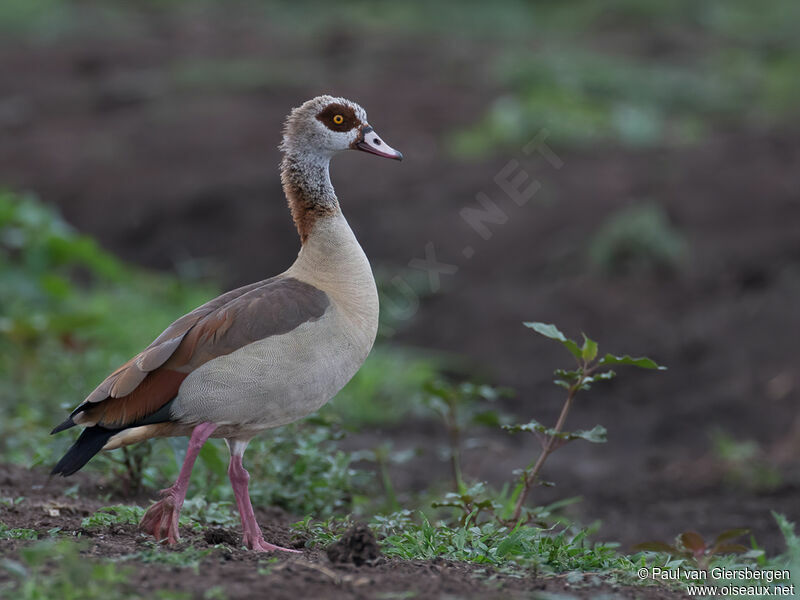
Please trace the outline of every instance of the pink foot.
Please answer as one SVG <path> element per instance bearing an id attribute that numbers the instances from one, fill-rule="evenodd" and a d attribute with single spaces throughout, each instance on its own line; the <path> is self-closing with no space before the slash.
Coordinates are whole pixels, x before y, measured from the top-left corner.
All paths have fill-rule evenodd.
<path id="1" fill-rule="evenodd" d="M 180 539 L 178 528 L 179 515 L 184 501 L 172 487 L 161 491 L 162 499 L 149 508 L 139 524 L 139 529 L 154 536 L 158 542 L 166 541 L 171 545 L 176 544 Z"/>
<path id="2" fill-rule="evenodd" d="M 249 495 L 248 487 L 249 475 L 242 465 L 242 455 L 248 443 L 237 440 L 227 440 L 231 453 L 231 459 L 228 472 L 241 518 L 243 533 L 242 543 L 249 549 L 259 552 L 266 552 L 281 551 L 293 553 L 301 553 L 301 551 L 286 548 L 274 545 L 265 541 L 261 530 L 257 522 Z"/>
<path id="3" fill-rule="evenodd" d="M 247 548 L 259 552 L 266 552 L 281 551 L 293 553 L 302 553 L 301 551 L 282 547 L 266 542 L 261 534 L 250 535 L 246 533 L 244 533 L 242 542 Z"/>
<path id="4" fill-rule="evenodd" d="M 172 546 L 180 540 L 178 529 L 179 517 L 186 495 L 192 468 L 202 446 L 216 429 L 218 425 L 208 422 L 197 425 L 192 431 L 186 455 L 177 480 L 173 486 L 160 491 L 162 499 L 149 508 L 142 519 L 139 525 L 140 530 L 152 534 L 158 542 L 165 540 Z"/>

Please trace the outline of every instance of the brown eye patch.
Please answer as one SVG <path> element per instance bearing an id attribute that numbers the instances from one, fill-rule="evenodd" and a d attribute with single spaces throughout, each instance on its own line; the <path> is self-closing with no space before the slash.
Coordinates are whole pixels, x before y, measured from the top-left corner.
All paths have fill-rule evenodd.
<path id="1" fill-rule="evenodd" d="M 356 117 L 354 110 L 350 107 L 339 103 L 331 103 L 324 108 L 316 117 L 331 130 L 339 132 L 345 132 L 357 127 L 361 124 L 360 120 Z"/>

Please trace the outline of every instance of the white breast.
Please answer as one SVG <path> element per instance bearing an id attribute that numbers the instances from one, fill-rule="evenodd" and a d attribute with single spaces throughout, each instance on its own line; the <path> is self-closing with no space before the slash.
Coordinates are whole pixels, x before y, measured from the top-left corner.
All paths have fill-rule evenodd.
<path id="1" fill-rule="evenodd" d="M 221 425 L 248 425 L 255 430 L 280 426 L 301 418 L 316 410 L 333 397 L 352 377 L 362 365 L 373 345 L 378 326 L 378 296 L 369 263 L 343 216 L 339 215 L 318 222 L 287 275 L 314 285 L 327 293 L 332 303 L 321 319 L 304 323 L 288 333 L 269 337 L 241 348 L 230 354 L 209 361 L 191 373 L 183 382 L 171 410 L 172 418 L 185 423 L 211 421 Z"/>

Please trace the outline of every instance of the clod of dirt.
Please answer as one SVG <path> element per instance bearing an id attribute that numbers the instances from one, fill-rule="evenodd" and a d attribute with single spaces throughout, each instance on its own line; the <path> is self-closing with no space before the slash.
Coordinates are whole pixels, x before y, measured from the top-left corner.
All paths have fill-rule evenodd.
<path id="1" fill-rule="evenodd" d="M 353 563 L 357 566 L 376 564 L 381 555 L 375 536 L 366 524 L 356 524 L 343 534 L 340 540 L 330 545 L 326 550 L 328 558 L 332 563 L 339 564 Z"/>
<path id="2" fill-rule="evenodd" d="M 239 542 L 238 536 L 229 530 L 222 528 L 208 528 L 204 534 L 204 540 L 210 545 L 224 544 L 236 547 Z"/>

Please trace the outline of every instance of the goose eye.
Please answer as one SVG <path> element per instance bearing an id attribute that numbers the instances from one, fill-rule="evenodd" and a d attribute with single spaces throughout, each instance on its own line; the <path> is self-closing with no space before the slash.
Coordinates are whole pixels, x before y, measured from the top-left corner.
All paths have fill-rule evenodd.
<path id="1" fill-rule="evenodd" d="M 333 117 L 333 122 L 338 125 L 342 124 L 344 120 L 343 116 L 339 114 L 338 114 Z"/>

